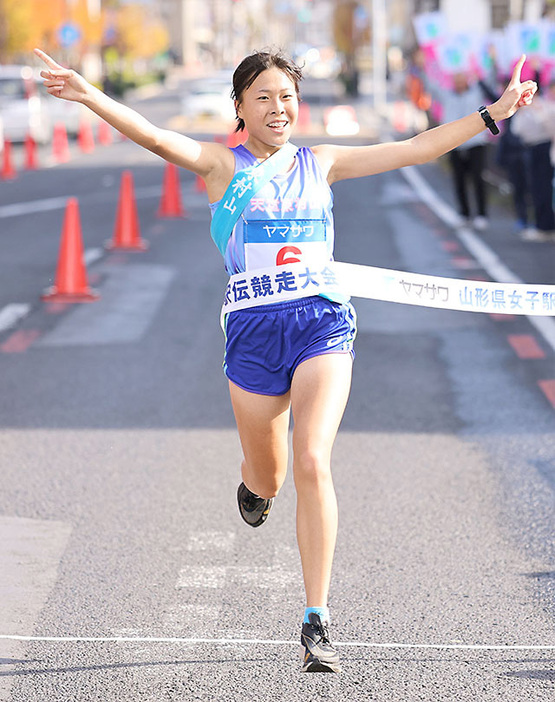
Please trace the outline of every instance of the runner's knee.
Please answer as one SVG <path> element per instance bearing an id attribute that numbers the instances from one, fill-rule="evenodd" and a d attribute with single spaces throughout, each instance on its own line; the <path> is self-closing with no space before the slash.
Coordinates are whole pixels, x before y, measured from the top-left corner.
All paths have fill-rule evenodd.
<path id="1" fill-rule="evenodd" d="M 325 483 L 331 479 L 330 461 L 327 451 L 316 449 L 305 449 L 294 456 L 294 472 L 295 482 L 298 486 L 305 485 L 317 486 Z"/>
<path id="2" fill-rule="evenodd" d="M 269 471 L 266 467 L 259 469 L 248 464 L 243 463 L 243 476 L 245 483 L 249 489 L 260 497 L 267 499 L 276 497 L 283 484 L 285 479 L 286 471 L 281 469 Z"/>

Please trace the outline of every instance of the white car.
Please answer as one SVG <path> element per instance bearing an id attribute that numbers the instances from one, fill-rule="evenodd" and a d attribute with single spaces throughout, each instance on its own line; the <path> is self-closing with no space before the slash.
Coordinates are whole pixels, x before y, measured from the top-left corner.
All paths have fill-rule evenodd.
<path id="1" fill-rule="evenodd" d="M 182 100 L 182 112 L 187 119 L 194 120 L 201 118 L 214 118 L 232 122 L 235 118 L 235 108 L 230 95 L 231 91 L 231 80 L 217 78 L 209 78 L 198 80 L 190 85 Z"/>
<path id="2" fill-rule="evenodd" d="M 53 128 L 51 117 L 46 102 L 40 94 L 37 88 L 37 83 L 33 69 L 27 66 L 14 66 L 0 65 L 0 118 L 3 122 L 4 138 L 14 142 L 23 142 L 28 134 L 39 143 L 46 143 L 51 139 Z"/>
<path id="3" fill-rule="evenodd" d="M 23 142 L 29 134 L 38 143 L 44 144 L 51 141 L 55 125 L 60 123 L 64 125 L 69 136 L 76 136 L 79 130 L 83 107 L 76 103 L 58 99 L 48 94 L 38 73 L 28 66 L 0 66 L 0 117 L 4 130 L 4 138 L 14 142 Z"/>
<path id="4" fill-rule="evenodd" d="M 360 125 L 358 121 L 355 109 L 350 105 L 336 105 L 325 110 L 324 117 L 325 128 L 328 135 L 333 136 L 352 136 L 358 134 L 360 130 Z"/>

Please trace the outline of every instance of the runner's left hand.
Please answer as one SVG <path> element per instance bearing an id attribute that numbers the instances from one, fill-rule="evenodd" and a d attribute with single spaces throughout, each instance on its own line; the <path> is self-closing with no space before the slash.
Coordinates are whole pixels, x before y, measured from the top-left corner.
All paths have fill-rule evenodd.
<path id="1" fill-rule="evenodd" d="M 521 81 L 521 72 L 527 56 L 522 55 L 515 67 L 511 78 L 501 98 L 493 105 L 490 111 L 495 114 L 494 119 L 499 120 L 505 119 L 511 116 L 521 107 L 532 103 L 533 97 L 537 90 L 537 85 L 533 80 Z"/>

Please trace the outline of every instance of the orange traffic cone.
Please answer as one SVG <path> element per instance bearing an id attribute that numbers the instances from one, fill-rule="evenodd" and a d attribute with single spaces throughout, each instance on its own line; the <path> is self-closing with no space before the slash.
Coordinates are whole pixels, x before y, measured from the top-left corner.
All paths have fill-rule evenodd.
<path id="1" fill-rule="evenodd" d="M 310 125 L 311 124 L 310 107 L 307 103 L 301 102 L 299 105 L 298 116 L 298 120 L 297 125 L 300 131 L 305 133 L 309 131 Z"/>
<path id="2" fill-rule="evenodd" d="M 70 160 L 70 154 L 67 133 L 65 125 L 59 121 L 54 127 L 52 146 L 52 153 L 54 160 L 58 163 L 64 163 Z"/>
<path id="3" fill-rule="evenodd" d="M 175 164 L 168 163 L 165 169 L 162 194 L 159 206 L 158 213 L 158 217 L 185 217 L 186 214 L 182 204 L 181 198 L 178 169 Z"/>
<path id="4" fill-rule="evenodd" d="M 4 142 L 3 156 L 3 160 L 1 174 L 1 178 L 5 180 L 12 179 L 16 177 L 16 172 L 13 164 L 12 155 L 12 145 L 10 141 L 6 139 Z"/>
<path id="5" fill-rule="evenodd" d="M 90 153 L 94 151 L 95 146 L 93 133 L 91 124 L 89 120 L 83 119 L 80 123 L 78 134 L 78 143 L 80 150 L 84 153 Z"/>
<path id="6" fill-rule="evenodd" d="M 37 149 L 36 142 L 30 134 L 27 134 L 25 141 L 25 153 L 24 168 L 28 170 L 36 170 L 38 167 Z"/>
<path id="7" fill-rule="evenodd" d="M 148 247 L 148 243 L 141 239 L 140 229 L 134 192 L 133 178 L 131 171 L 123 171 L 122 176 L 113 239 L 105 245 L 109 250 L 120 249 L 132 251 L 145 251 Z"/>
<path id="8" fill-rule="evenodd" d="M 99 144 L 104 145 L 110 145 L 113 141 L 113 137 L 111 127 L 108 123 L 101 119 L 98 125 L 98 129 L 97 136 Z"/>
<path id="9" fill-rule="evenodd" d="M 41 296 L 41 300 L 57 302 L 91 302 L 98 299 L 99 295 L 88 287 L 87 278 L 83 255 L 83 247 L 78 203 L 77 198 L 68 198 L 65 214 L 61 240 L 60 253 L 56 273 L 55 284 Z"/>

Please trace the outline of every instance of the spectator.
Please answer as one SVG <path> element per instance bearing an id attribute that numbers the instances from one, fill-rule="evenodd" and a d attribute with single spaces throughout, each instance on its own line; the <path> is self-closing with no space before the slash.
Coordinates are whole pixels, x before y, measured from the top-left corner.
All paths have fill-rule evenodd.
<path id="1" fill-rule="evenodd" d="M 431 97 L 426 88 L 426 83 L 424 61 L 422 50 L 418 48 L 412 52 L 408 67 L 406 79 L 406 94 L 411 103 L 426 116 L 427 123 L 425 129 L 431 121 L 430 116 L 430 111 L 432 102 Z"/>
<path id="2" fill-rule="evenodd" d="M 525 168 L 531 193 L 534 214 L 535 228 L 528 228 L 523 233 L 523 238 L 529 241 L 543 242 L 548 241 L 555 241 L 555 216 L 553 206 L 553 188 L 554 168 L 550 155 L 553 138 L 553 113 L 552 102 L 539 90 L 534 106 L 526 106 L 513 121 L 513 130 L 520 138 L 524 145 L 524 158 Z"/>
<path id="3" fill-rule="evenodd" d="M 449 153 L 450 164 L 453 172 L 455 191 L 463 224 L 471 221 L 471 210 L 469 201 L 468 186 L 469 180 L 472 184 L 475 198 L 476 212 L 473 221 L 474 227 L 478 230 L 485 230 L 488 224 L 487 215 L 487 197 L 486 184 L 483 177 L 486 161 L 487 132 L 483 131 Z M 443 121 L 448 122 L 456 120 L 467 114 L 474 106 L 482 104 L 486 100 L 495 101 L 496 97 L 482 81 L 471 82 L 469 75 L 463 71 L 453 74 L 453 90 L 439 96 L 444 110 Z"/>
<path id="4" fill-rule="evenodd" d="M 528 216 L 529 191 L 524 158 L 524 146 L 522 142 L 512 129 L 512 118 L 505 121 L 503 131 L 499 139 L 496 155 L 496 164 L 504 170 L 512 188 L 512 196 L 514 209 L 516 217 L 516 231 L 521 234 L 528 229 Z"/>
<path id="5" fill-rule="evenodd" d="M 551 148 L 550 153 L 551 163 L 555 168 L 555 74 L 554 74 L 547 91 L 546 112 L 545 110 L 546 121 L 545 126 L 546 126 L 551 137 Z M 554 188 L 554 197 L 553 204 L 555 208 L 555 178 L 553 182 Z"/>

